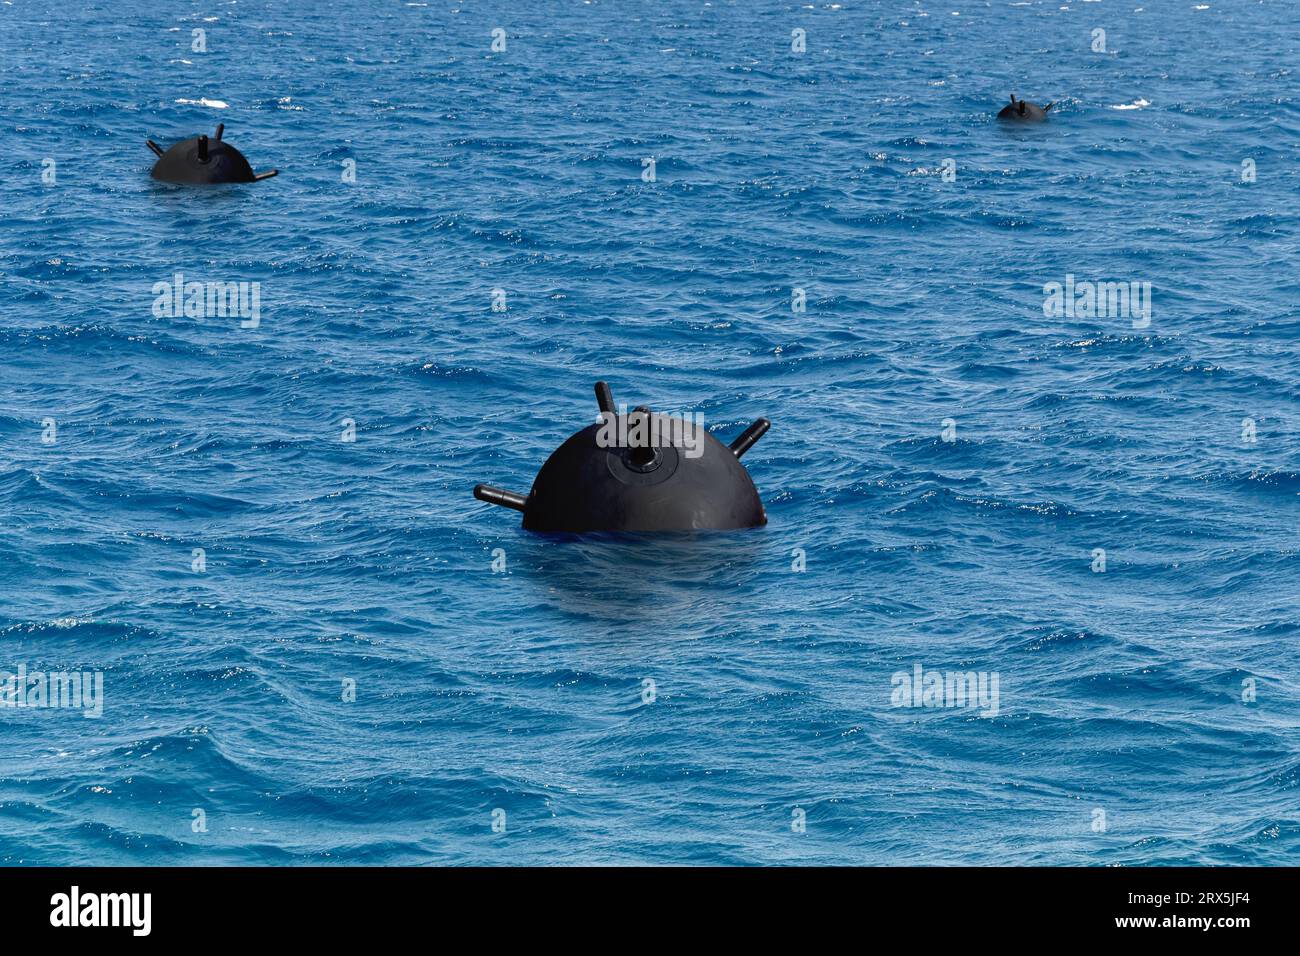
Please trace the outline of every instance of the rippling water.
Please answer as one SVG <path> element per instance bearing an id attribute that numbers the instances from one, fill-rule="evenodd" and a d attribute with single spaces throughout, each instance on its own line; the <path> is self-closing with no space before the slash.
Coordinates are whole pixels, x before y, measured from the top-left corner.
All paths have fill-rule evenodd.
<path id="1" fill-rule="evenodd" d="M 0 7 L 0 121 L 7 169 L 0 195 L 0 669 L 102 671 L 103 717 L 63 709 L 0 709 L 0 860 L 9 863 L 1295 863 L 1300 839 L 1297 497 L 1300 492 L 1297 22 L 1289 2 L 998 2 L 386 4 L 49 4 L 13 0 Z M 771 520 L 752 533 L 654 539 L 537 537 L 469 493 L 478 480 L 525 492 L 547 453 L 596 413 L 590 385 L 604 376 L 620 400 L 702 415 L 723 441 L 761 414 L 775 425 L 746 458 Z M 145 138 L 168 144 L 218 124 L 271 182 L 203 191 L 153 184 Z M 153 285 L 180 272 L 190 279 L 260 282 L 261 323 L 153 316 Z M 1067 278 L 1151 283 L 1152 318 L 1044 316 L 1044 285 Z M 998 674 L 998 708 L 893 708 L 894 674 L 923 669 Z M 1046 126 L 1005 129 L 992 119 L 1009 94 L 1057 103 Z"/>

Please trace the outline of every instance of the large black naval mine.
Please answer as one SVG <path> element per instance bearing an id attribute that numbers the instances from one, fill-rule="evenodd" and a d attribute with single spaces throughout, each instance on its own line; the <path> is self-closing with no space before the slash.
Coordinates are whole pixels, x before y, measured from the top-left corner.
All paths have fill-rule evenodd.
<path id="1" fill-rule="evenodd" d="M 619 415 L 609 385 L 599 381 L 595 387 L 601 420 L 575 433 L 550 456 L 537 474 L 528 497 L 481 484 L 473 488 L 476 499 L 523 512 L 522 528 L 539 532 L 587 532 L 610 531 L 645 532 L 742 529 L 766 525 L 767 518 L 756 487 L 740 459 L 770 427 L 770 421 L 760 417 L 727 446 L 718 441 L 697 422 L 653 413 L 644 405 Z"/>

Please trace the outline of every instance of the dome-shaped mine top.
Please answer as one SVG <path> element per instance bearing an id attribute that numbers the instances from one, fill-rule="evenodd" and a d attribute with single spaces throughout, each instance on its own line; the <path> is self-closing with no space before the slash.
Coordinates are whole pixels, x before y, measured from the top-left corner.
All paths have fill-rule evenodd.
<path id="1" fill-rule="evenodd" d="M 761 418 L 727 447 L 706 431 L 701 422 L 653 413 L 643 407 L 618 415 L 606 384 L 596 384 L 602 420 L 573 434 L 544 462 L 527 497 L 481 485 L 475 488 L 476 498 L 522 511 L 524 529 L 545 532 L 729 530 L 762 526 L 767 519 L 759 494 L 739 458 L 770 426 Z"/>
<path id="2" fill-rule="evenodd" d="M 225 125 L 219 125 L 213 138 L 200 135 L 178 142 L 165 151 L 151 140 L 146 143 L 159 157 L 150 175 L 156 180 L 179 184 L 202 185 L 229 183 L 247 183 L 276 176 L 277 170 L 256 174 L 240 151 L 222 140 Z"/>

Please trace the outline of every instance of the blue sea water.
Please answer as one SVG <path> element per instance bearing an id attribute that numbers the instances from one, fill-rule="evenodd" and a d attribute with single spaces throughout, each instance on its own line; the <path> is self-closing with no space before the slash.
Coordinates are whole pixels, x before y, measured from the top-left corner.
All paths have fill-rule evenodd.
<path id="1" fill-rule="evenodd" d="M 365 863 L 1276 864 L 1300 860 L 1300 556 L 1300 106 L 1295 5 L 1211 0 L 547 3 L 4 2 L 0 22 L 0 669 L 102 671 L 104 711 L 0 708 L 0 861 L 9 864 Z M 542 538 L 470 494 L 480 480 L 523 492 L 551 449 L 594 417 L 598 377 L 625 402 L 702 415 L 724 442 L 762 414 L 774 427 L 745 458 L 770 515 L 763 530 L 692 537 Z M 153 183 L 146 137 L 167 144 L 217 125 L 272 181 L 203 191 Z M 260 282 L 260 321 L 154 316 L 154 284 L 186 279 Z M 1151 283 L 1152 318 L 1045 316 L 1044 285 L 1067 278 Z M 998 708 L 894 707 L 895 674 L 915 669 L 998 674 Z M 1010 94 L 1057 103 L 1047 125 L 1005 128 L 993 118 Z"/>

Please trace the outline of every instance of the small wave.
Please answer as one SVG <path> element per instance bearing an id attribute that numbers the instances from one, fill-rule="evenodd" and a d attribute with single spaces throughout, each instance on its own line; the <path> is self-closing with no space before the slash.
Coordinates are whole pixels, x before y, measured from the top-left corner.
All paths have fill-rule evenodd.
<path id="1" fill-rule="evenodd" d="M 225 109 L 229 108 L 229 104 L 221 100 L 209 99 L 205 97 L 197 100 L 192 99 L 182 98 L 175 100 L 175 104 L 186 105 L 197 105 L 208 108 L 219 109 Z"/>

